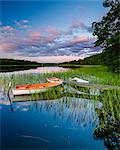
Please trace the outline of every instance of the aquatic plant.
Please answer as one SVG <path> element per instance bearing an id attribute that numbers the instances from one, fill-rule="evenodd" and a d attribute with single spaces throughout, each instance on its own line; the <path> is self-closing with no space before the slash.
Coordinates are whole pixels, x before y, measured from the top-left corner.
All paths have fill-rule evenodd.
<path id="1" fill-rule="evenodd" d="M 95 139 L 102 139 L 104 142 L 105 146 L 109 149 L 119 149 L 119 141 L 120 131 L 119 127 L 120 117 L 120 107 L 119 103 L 120 97 L 120 91 L 117 91 L 113 90 L 111 91 L 104 91 L 101 95 L 100 101 L 101 101 L 103 105 L 101 109 L 96 109 L 96 111 L 98 115 L 99 119 L 99 123 L 95 129 L 93 134 Z"/>

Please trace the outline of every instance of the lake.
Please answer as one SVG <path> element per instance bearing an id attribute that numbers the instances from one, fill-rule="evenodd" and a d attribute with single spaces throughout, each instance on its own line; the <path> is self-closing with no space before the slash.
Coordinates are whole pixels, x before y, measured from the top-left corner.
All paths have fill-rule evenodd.
<path id="1" fill-rule="evenodd" d="M 8 71 L 5 70 L 4 72 L 4 68 L 0 73 L 0 75 L 4 75 L 2 74 L 6 75 L 17 74 L 28 74 L 32 73 L 36 74 L 41 73 L 48 73 L 59 72 L 63 72 L 68 70 L 68 68 L 58 67 L 54 66 L 56 67 L 39 67 L 35 68 L 37 67 L 33 68 L 32 67 L 28 69 L 26 68 L 22 68 L 22 69 L 18 67 L 14 68 L 10 68 L 10 70 L 8 66 Z"/>
<path id="2" fill-rule="evenodd" d="M 106 149 L 104 145 L 103 141 L 96 141 L 93 137 L 94 128 L 99 124 L 99 119 L 95 111 L 96 108 L 100 108 L 102 104 L 99 102 L 92 101 L 85 99 L 81 99 L 64 97 L 56 100 L 42 101 L 26 102 L 22 102 L 12 103 L 12 106 L 8 101 L 1 97 L 1 106 L 0 105 L 1 113 L 1 143 L 2 149 L 59 149 L 97 149 L 103 150 Z"/>
<path id="3" fill-rule="evenodd" d="M 14 85 L 20 83 L 26 83 L 35 82 L 32 80 L 38 81 L 41 73 L 52 72 L 66 71 L 66 69 L 59 67 L 38 67 L 40 68 L 20 71 L 2 73 L 0 74 L 6 78 L 0 78 L 4 80 L 3 84 L 0 85 L 1 88 L 0 93 L 0 100 L 1 130 L 1 149 L 32 149 L 30 150 L 39 149 L 54 149 L 56 150 L 61 149 L 65 149 L 96 150 L 105 150 L 110 148 L 108 147 L 118 147 L 118 142 L 115 135 L 115 140 L 113 134 L 115 133 L 118 137 L 118 133 L 111 130 L 111 123 L 109 128 L 107 127 L 108 123 L 107 117 L 104 118 L 103 113 L 108 116 L 109 112 L 105 101 L 102 102 L 100 98 L 97 99 L 87 98 L 83 95 L 83 99 L 77 96 L 81 94 L 85 95 L 84 92 L 80 93 L 77 95 L 73 93 L 77 90 L 75 88 L 72 92 L 73 86 L 68 89 L 66 93 L 62 93 L 57 94 L 55 90 L 43 96 L 47 97 L 47 99 L 41 96 L 41 98 L 36 97 L 32 102 L 30 97 L 28 100 L 26 95 L 24 102 L 13 102 L 11 103 L 9 98 L 7 95 L 7 88 L 9 77 L 9 75 L 14 74 Z M 56 93 L 55 99 L 51 97 Z M 115 125 L 115 130 L 116 132 L 117 127 Z M 21 99 L 24 99 L 22 95 Z M 70 94 L 67 93 L 69 90 Z M 24 76 L 24 74 L 28 74 Z"/>

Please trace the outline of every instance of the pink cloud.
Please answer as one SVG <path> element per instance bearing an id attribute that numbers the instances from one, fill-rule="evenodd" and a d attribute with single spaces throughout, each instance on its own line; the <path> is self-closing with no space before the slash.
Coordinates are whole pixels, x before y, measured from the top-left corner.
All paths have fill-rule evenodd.
<path id="1" fill-rule="evenodd" d="M 94 38 L 88 34 L 84 33 L 82 36 L 81 31 L 79 35 L 79 27 L 84 30 L 86 26 L 85 26 L 83 22 L 78 21 L 74 21 L 71 27 L 75 27 L 74 28 L 70 28 L 68 31 L 60 30 L 59 31 L 53 27 L 43 28 L 38 28 L 35 30 L 33 30 L 33 28 L 26 29 L 22 29 L 28 27 L 28 20 L 22 20 L 18 21 L 14 21 L 16 24 L 16 28 L 14 28 L 10 26 L 1 26 L 2 31 L 3 30 L 10 31 L 12 32 L 3 32 L 0 40 L 2 44 L 0 46 L 0 51 L 5 52 L 11 52 L 15 50 L 16 50 L 16 54 L 15 52 L 14 55 L 21 54 L 21 55 L 30 56 L 35 56 L 35 57 L 39 55 L 40 56 L 50 55 L 62 55 L 62 58 L 60 57 L 57 59 L 63 58 L 63 55 L 76 55 L 81 54 L 80 50 L 82 51 L 83 48 L 88 48 L 92 49 L 93 48 L 92 45 Z M 79 51 L 78 51 L 78 45 L 80 47 Z M 76 44 L 81 43 L 80 46 L 79 45 Z M 66 58 L 67 61 L 67 59 L 65 56 L 64 59 Z M 89 35 L 90 37 L 87 36 Z M 85 45 L 86 47 L 83 46 Z M 57 58 L 56 56 L 54 57 Z M 78 26 L 78 30 L 77 29 Z M 87 43 L 88 41 L 88 45 Z"/>
<path id="2" fill-rule="evenodd" d="M 65 62 L 74 60 L 83 59 L 83 57 L 79 56 L 71 56 L 73 55 L 69 56 L 65 55 L 63 56 L 49 56 L 35 57 L 31 57 L 17 56 L 13 58 L 15 59 L 26 60 L 39 62 L 40 63 L 54 63 Z"/>
<path id="3" fill-rule="evenodd" d="M 40 39 L 41 35 L 41 33 L 39 32 L 32 32 L 30 36 L 31 40 L 36 41 L 38 41 Z"/>
<path id="4" fill-rule="evenodd" d="M 23 38 L 20 42 L 21 45 L 29 45 L 30 43 L 30 45 L 34 42 L 29 38 Z"/>
<path id="5" fill-rule="evenodd" d="M 47 32 L 54 35 L 59 35 L 60 33 L 57 29 L 50 27 L 46 29 Z"/>
<path id="6" fill-rule="evenodd" d="M 84 27 L 85 26 L 84 23 L 78 20 L 76 20 L 72 22 L 72 26 L 70 27 L 75 28 Z"/>
<path id="7" fill-rule="evenodd" d="M 89 37 L 85 36 L 81 37 L 76 37 L 70 41 L 72 42 L 70 43 L 76 44 L 74 43 L 87 42 L 89 41 Z"/>
<path id="8" fill-rule="evenodd" d="M 53 42 L 53 40 L 56 38 L 53 36 L 48 36 L 43 39 L 48 43 Z"/>
<path id="9" fill-rule="evenodd" d="M 79 29 L 84 30 L 90 33 L 94 32 L 93 31 L 92 27 L 90 26 L 85 25 L 84 22 L 77 20 L 76 20 L 72 22 L 71 29 Z"/>
<path id="10" fill-rule="evenodd" d="M 36 31 L 37 32 L 33 32 L 28 35 L 28 37 L 23 38 L 20 42 L 21 45 L 31 45 L 39 41 L 41 37 L 41 33 Z"/>
<path id="11" fill-rule="evenodd" d="M 46 36 L 44 38 L 45 42 L 53 42 L 55 38 L 59 36 L 60 35 L 60 31 L 59 31 L 56 29 L 52 27 L 48 27 L 45 31 L 47 32 Z"/>
<path id="12" fill-rule="evenodd" d="M 3 52 L 7 52 L 15 50 L 17 46 L 14 44 L 7 43 L 3 43 L 1 44 L 0 45 L 0 51 Z"/>
<path id="13" fill-rule="evenodd" d="M 15 29 L 13 27 L 9 26 L 3 26 L 3 30 L 9 31 L 13 31 Z"/>

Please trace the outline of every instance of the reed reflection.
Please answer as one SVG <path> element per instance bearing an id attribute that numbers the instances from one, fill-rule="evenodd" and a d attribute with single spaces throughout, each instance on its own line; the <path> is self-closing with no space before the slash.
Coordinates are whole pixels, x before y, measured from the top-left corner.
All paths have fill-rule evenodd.
<path id="1" fill-rule="evenodd" d="M 98 124 L 98 120 L 97 116 L 95 112 L 95 109 L 100 107 L 102 104 L 98 102 L 94 102 L 93 100 L 81 99 L 69 97 L 63 97 L 57 100 L 36 101 L 30 102 L 19 102 L 16 104 L 17 103 L 12 104 L 14 105 L 14 112 L 19 110 L 20 111 L 33 111 L 33 112 L 37 110 L 38 113 L 46 113 L 50 114 L 53 119 L 58 120 L 62 119 L 66 121 L 68 124 L 72 124 L 74 123 L 77 127 L 81 126 L 82 127 L 88 127 L 92 126 L 92 127 Z"/>

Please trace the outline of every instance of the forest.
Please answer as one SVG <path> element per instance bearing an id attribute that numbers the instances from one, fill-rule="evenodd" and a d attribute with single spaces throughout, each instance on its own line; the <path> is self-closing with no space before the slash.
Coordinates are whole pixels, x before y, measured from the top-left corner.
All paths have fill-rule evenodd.
<path id="1" fill-rule="evenodd" d="M 93 36 L 96 36 L 97 38 L 97 39 L 94 44 L 95 47 L 101 47 L 102 51 L 102 53 L 86 58 L 83 60 L 73 61 L 69 62 L 69 64 L 90 65 L 104 65 L 108 67 L 108 71 L 113 71 L 111 72 L 119 73 L 120 71 L 120 14 L 119 12 L 120 8 L 120 4 L 119 0 L 105 0 L 103 3 L 103 7 L 110 9 L 106 15 L 107 16 L 103 16 L 101 21 L 92 23 L 93 32 Z M 65 64 L 64 62 L 63 64 Z"/>

